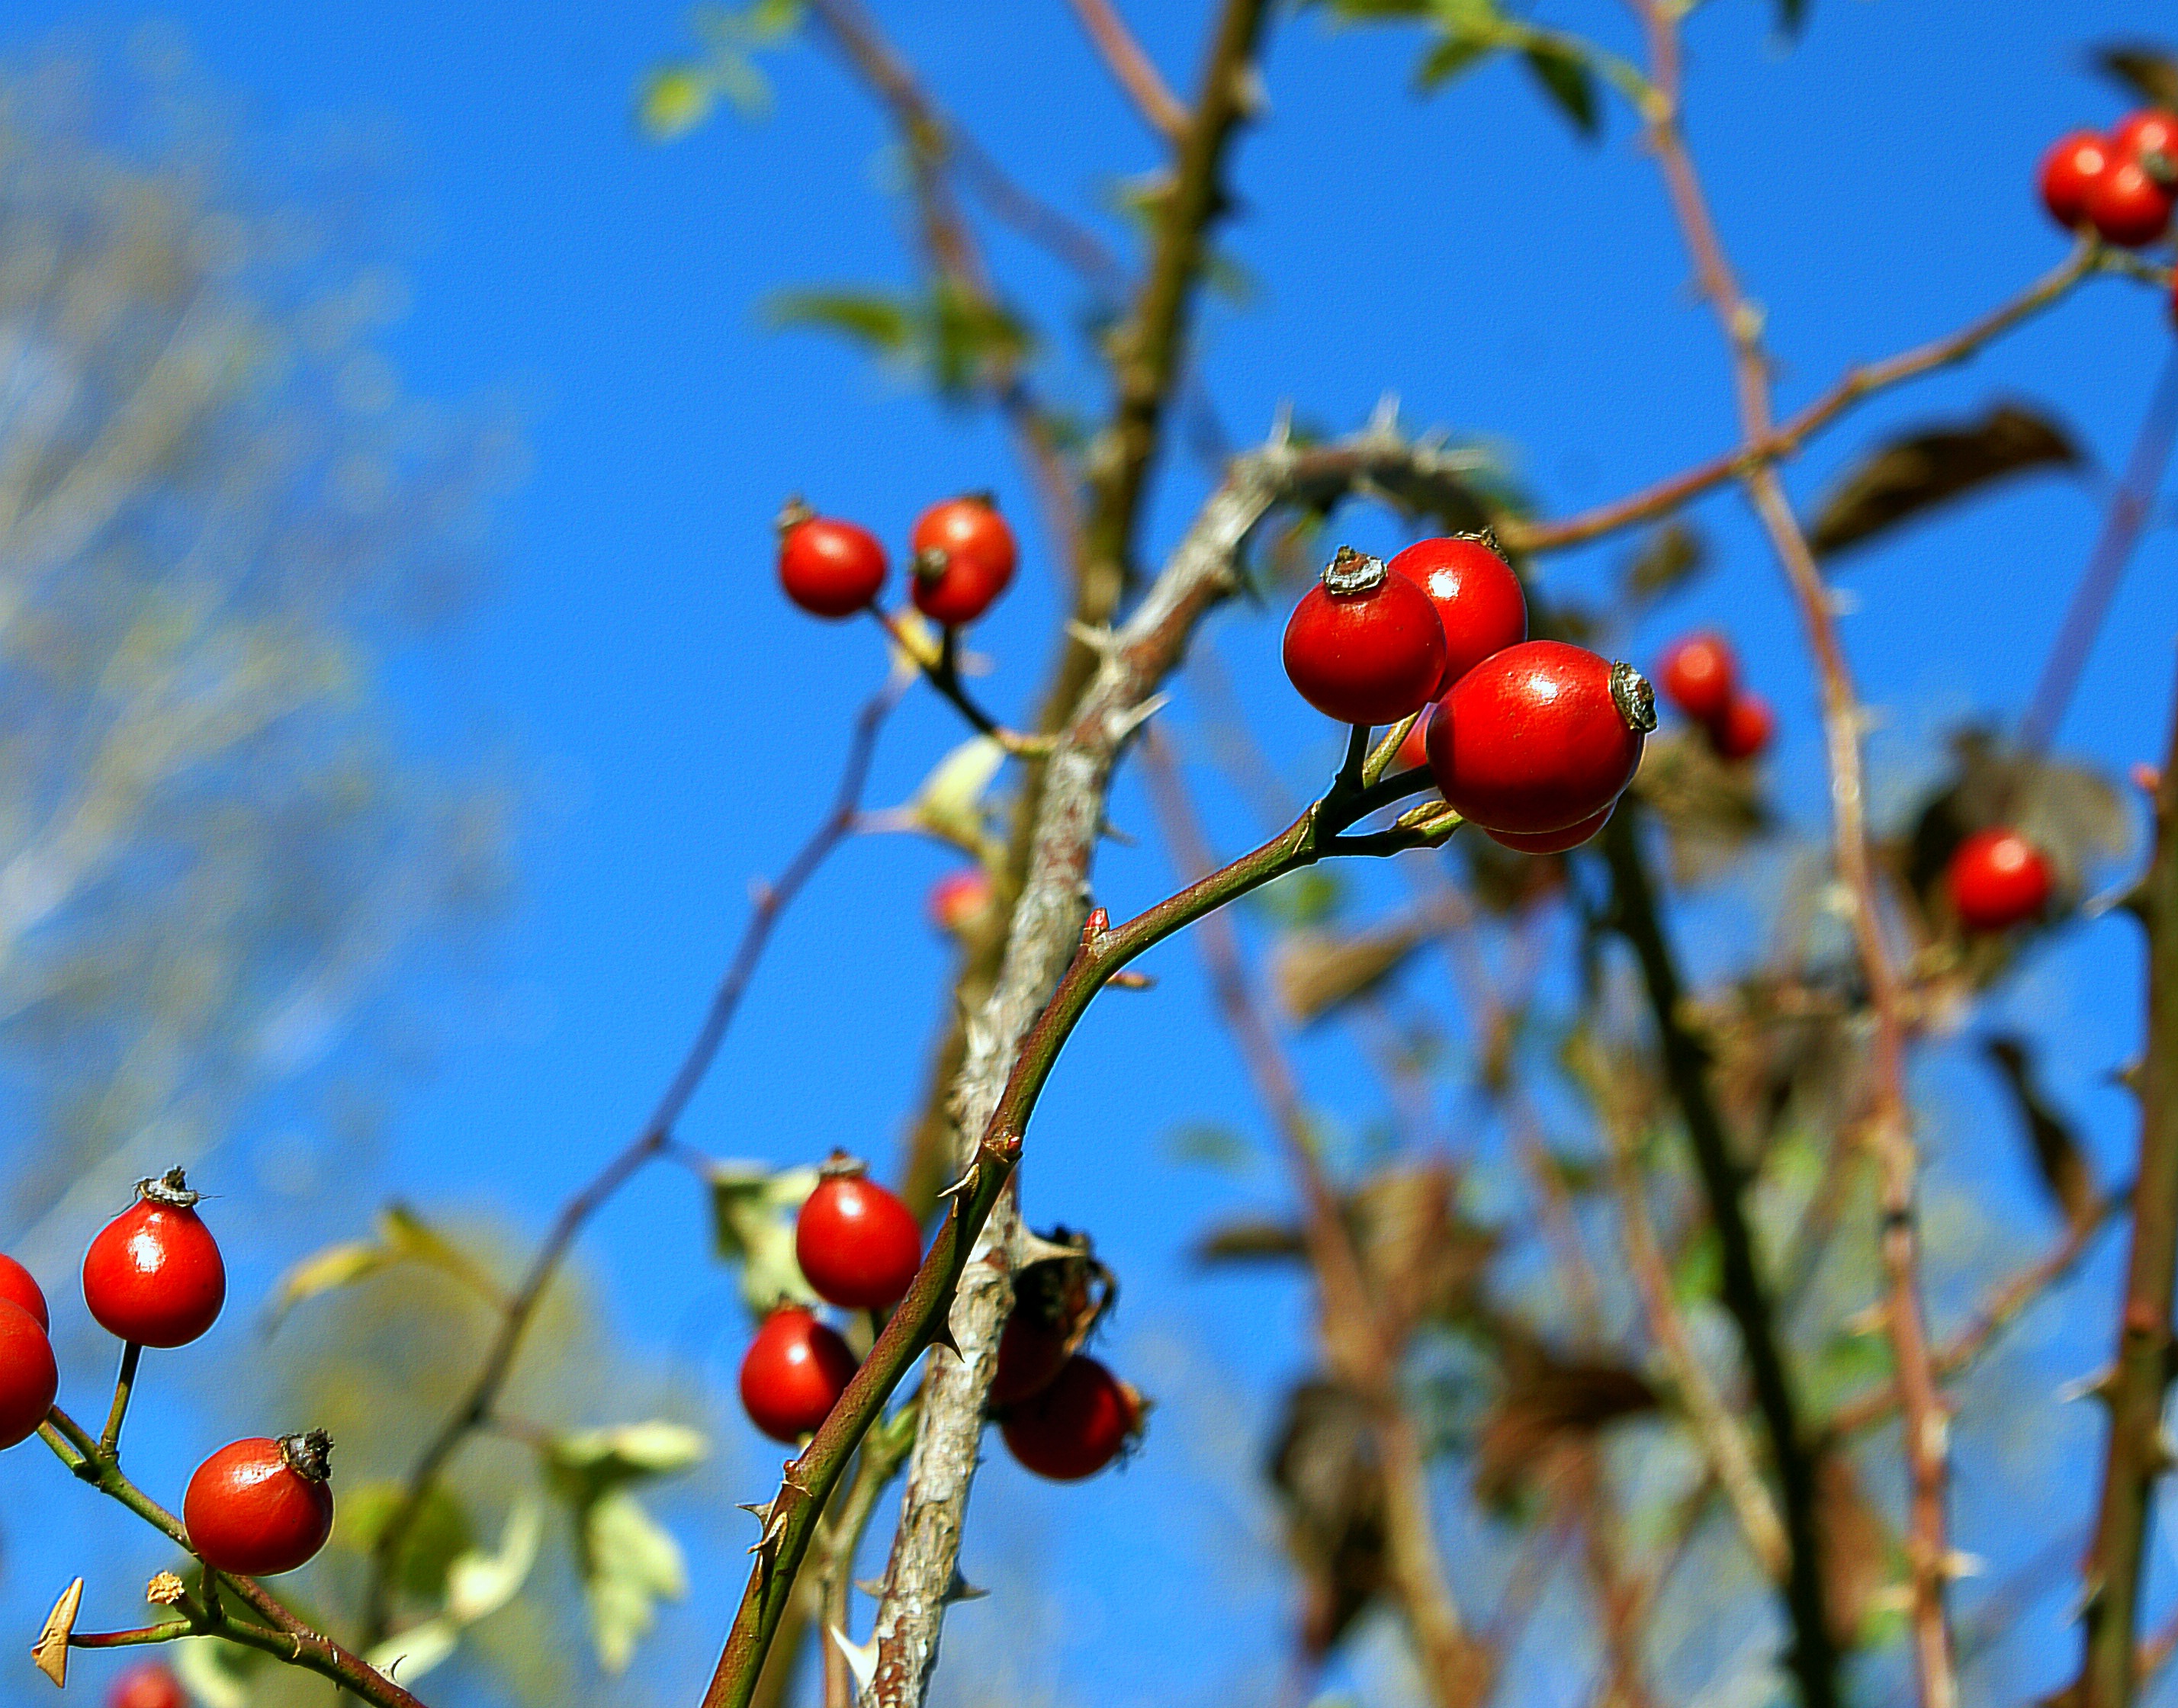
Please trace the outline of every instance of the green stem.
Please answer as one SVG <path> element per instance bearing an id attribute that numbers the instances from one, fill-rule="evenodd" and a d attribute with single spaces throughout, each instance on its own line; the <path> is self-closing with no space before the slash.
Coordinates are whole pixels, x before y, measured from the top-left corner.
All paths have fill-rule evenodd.
<path id="1" fill-rule="evenodd" d="M 754 1568 L 704 1701 L 704 1708 L 747 1708 L 821 1515 L 861 1442 L 908 1369 L 943 1331 L 955 1292 L 979 1231 L 1013 1174 L 1030 1120 L 1061 1051 L 1099 990 L 1140 955 L 1218 907 L 1330 854 L 1357 850 L 1364 839 L 1341 840 L 1338 834 L 1373 807 L 1358 780 L 1366 750 L 1366 728 L 1357 730 L 1349 761 L 1330 792 L 1272 840 L 1115 928 L 1100 908 L 1091 914 L 1071 965 L 1021 1047 L 1006 1087 L 965 1174 L 948 1192 L 953 1202 L 913 1283 L 835 1409 L 786 1473 L 766 1512 Z M 1367 838 L 1372 853 L 1442 844 L 1458 820 Z"/>
<path id="2" fill-rule="evenodd" d="M 101 1456 L 118 1462 L 120 1436 L 129 1404 L 143 1349 L 141 1344 L 132 1341 L 125 1344 L 121 1356 L 112 1401 L 99 1445 Z"/>

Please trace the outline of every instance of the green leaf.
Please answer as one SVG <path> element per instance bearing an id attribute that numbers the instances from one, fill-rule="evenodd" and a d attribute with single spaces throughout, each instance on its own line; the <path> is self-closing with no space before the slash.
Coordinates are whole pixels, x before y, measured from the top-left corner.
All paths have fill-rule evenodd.
<path id="1" fill-rule="evenodd" d="M 1805 19 L 1806 0 L 1777 0 L 1777 21 L 1780 30 L 1788 36 L 1796 36 L 1801 30 Z"/>
<path id="2" fill-rule="evenodd" d="M 167 1647 L 177 1673 L 194 1700 L 206 1708 L 250 1708 L 249 1676 L 266 1663 L 269 1658 L 259 1651 L 226 1642 L 215 1636 L 182 1638 Z"/>
<path id="3" fill-rule="evenodd" d="M 1469 69 L 1501 45 L 1495 36 L 1450 36 L 1441 39 L 1425 54 L 1417 67 L 1414 79 L 1416 90 L 1425 93 L 1431 92 Z"/>
<path id="4" fill-rule="evenodd" d="M 725 1262 L 740 1266 L 742 1299 L 752 1314 L 762 1317 L 783 1300 L 815 1304 L 817 1296 L 800 1272 L 794 1249 L 794 1221 L 801 1204 L 818 1181 L 818 1170 L 806 1167 L 774 1174 L 763 1163 L 714 1163 L 709 1175 L 715 1248 Z"/>
<path id="5" fill-rule="evenodd" d="M 444 1595 L 451 1563 L 473 1547 L 471 1524 L 458 1501 L 442 1485 L 434 1484 L 419 1509 L 396 1566 L 395 1585 L 405 1595 L 421 1601 L 435 1602 Z M 337 1508 L 336 1539 L 341 1546 L 359 1555 L 369 1555 L 388 1521 L 407 1498 L 404 1486 L 396 1481 L 376 1481 L 342 1491 Z"/>
<path id="6" fill-rule="evenodd" d="M 399 1264 L 415 1262 L 435 1267 L 460 1281 L 495 1306 L 504 1303 L 501 1288 L 483 1265 L 437 1231 L 408 1206 L 396 1203 L 380 1212 L 373 1240 L 337 1243 L 298 1262 L 276 1282 L 266 1309 L 265 1333 L 273 1333 L 293 1307 L 312 1298 L 350 1286 Z"/>
<path id="7" fill-rule="evenodd" d="M 945 282 L 933 290 L 926 315 L 924 364 L 940 393 L 955 399 L 965 396 L 993 370 L 1021 364 L 1032 353 L 1034 341 L 1025 324 L 1004 309 Z"/>
<path id="8" fill-rule="evenodd" d="M 444 1610 L 439 1616 L 411 1627 L 373 1650 L 368 1657 L 372 1666 L 390 1675 L 397 1666 L 400 1676 L 410 1682 L 442 1664 L 456 1651 L 463 1630 L 506 1606 L 519 1591 L 534 1566 L 542 1535 L 544 1506 L 534 1494 L 526 1493 L 517 1499 L 509 1515 L 496 1552 L 465 1551 L 451 1561 L 444 1576 Z"/>
<path id="9" fill-rule="evenodd" d="M 1546 93 L 1584 138 L 1593 140 L 1599 134 L 1600 118 L 1595 82 L 1586 57 L 1571 44 L 1557 41 L 1536 41 L 1524 52 L 1524 59 Z"/>
<path id="10" fill-rule="evenodd" d="M 658 1600 L 683 1598 L 688 1590 L 685 1559 L 678 1543 L 632 1496 L 614 1493 L 597 1501 L 583 1516 L 577 1534 L 577 1558 L 589 1607 L 594 1641 L 601 1668 L 611 1674 L 625 1671 L 638 1643 L 654 1626 Z"/>
<path id="11" fill-rule="evenodd" d="M 928 834 L 980 855 L 988 838 L 988 827 L 983 797 L 1004 765 L 1004 750 L 991 737 L 977 736 L 952 748 L 928 774 L 905 810 L 916 824 Z"/>
<path id="12" fill-rule="evenodd" d="M 1281 877 L 1253 894 L 1252 903 L 1275 921 L 1289 928 L 1301 928 L 1320 925 L 1336 917 L 1343 906 L 1345 893 L 1342 881 L 1334 874 L 1312 868 Z"/>
<path id="13" fill-rule="evenodd" d="M 909 299 L 878 292 L 807 291 L 776 293 L 768 299 L 760 312 L 766 325 L 774 330 L 806 329 L 827 331 L 880 354 L 896 355 L 906 350 L 916 335 L 916 308 Z"/>
<path id="14" fill-rule="evenodd" d="M 657 68 L 646 75 L 638 88 L 635 112 L 636 122 L 646 138 L 654 143 L 670 142 L 698 128 L 709 118 L 721 90 L 719 79 L 709 68 L 686 63 L 675 63 Z"/>
<path id="15" fill-rule="evenodd" d="M 1164 1148 L 1168 1158 L 1175 1163 L 1209 1167 L 1237 1173 L 1250 1166 L 1255 1155 L 1246 1139 L 1232 1127 L 1210 1122 L 1190 1122 L 1175 1127 L 1166 1136 Z"/>

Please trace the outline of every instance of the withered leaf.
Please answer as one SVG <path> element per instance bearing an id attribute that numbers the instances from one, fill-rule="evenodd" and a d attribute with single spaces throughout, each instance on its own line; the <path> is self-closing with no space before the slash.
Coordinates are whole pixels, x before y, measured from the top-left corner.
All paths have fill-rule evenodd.
<path id="1" fill-rule="evenodd" d="M 1477 1444 L 1475 1481 L 1478 1495 L 1491 1506 L 1508 1503 L 1530 1477 L 1547 1470 L 1555 1448 L 1577 1438 L 1590 1437 L 1609 1423 L 1657 1408 L 1656 1393 L 1639 1373 L 1618 1366 L 1586 1361 L 1561 1363 L 1539 1349 L 1509 1375 L 1507 1388 L 1480 1427 Z"/>
<path id="2" fill-rule="evenodd" d="M 2002 1033 L 1984 1040 L 1983 1053 L 2003 1077 L 2027 1130 L 2038 1172 L 2071 1226 L 2077 1229 L 2090 1224 L 2099 1213 L 2099 1200 L 2091 1166 L 2074 1131 L 2050 1105 L 2038 1080 L 2030 1045 L 2021 1036 Z"/>
<path id="3" fill-rule="evenodd" d="M 1632 603 L 1652 600 L 1679 588 L 1700 572 L 1707 562 L 1709 552 L 1706 539 L 1689 523 L 1675 520 L 1653 529 L 1620 573 L 1623 595 Z"/>
<path id="4" fill-rule="evenodd" d="M 1250 1219 L 1226 1223 L 1214 1228 L 1197 1241 L 1192 1253 L 1196 1262 L 1207 1265 L 1237 1262 L 1299 1259 L 1305 1255 L 1305 1244 L 1300 1229 L 1292 1224 L 1265 1219 Z"/>
<path id="5" fill-rule="evenodd" d="M 1374 1433 L 1365 1404 L 1349 1389 L 1321 1377 L 1298 1383 L 1288 1397 L 1284 1417 L 1266 1471 L 1285 1513 L 1287 1544 L 1304 1585 L 1301 1639 L 1307 1653 L 1319 1658 L 1329 1651 L 1381 1591 L 1386 1580 L 1385 1486 Z"/>
<path id="6" fill-rule="evenodd" d="M 2093 51 L 2091 57 L 2094 67 L 2134 95 L 2159 107 L 2178 108 L 2178 56 L 2159 44 L 2137 41 L 2106 44 Z"/>
<path id="7" fill-rule="evenodd" d="M 1297 1025 L 1310 1025 L 1370 991 L 1398 970 L 1426 939 L 1424 930 L 1409 921 L 1354 933 L 1341 933 L 1319 928 L 1290 933 L 1279 946 L 1272 966 L 1272 981 L 1280 1005 Z"/>
<path id="8" fill-rule="evenodd" d="M 1650 737 L 1633 788 L 1666 829 L 1673 883 L 1689 888 L 1728 868 L 1748 840 L 1769 829 L 1773 821 L 1752 767 L 1727 764 L 1715 757 L 1706 740 L 1692 730 L 1679 728 Z"/>
<path id="9" fill-rule="evenodd" d="M 1833 1450 L 1818 1459 L 1815 1517 L 1822 1535 L 1822 1557 L 1825 1612 L 1834 1640 L 1841 1649 L 1851 1650 L 1861 1643 L 1870 1612 L 1896 1574 L 1896 1545 L 1888 1524 L 1868 1497 L 1848 1458 Z"/>
<path id="10" fill-rule="evenodd" d="M 1809 534 L 1818 555 L 1832 555 L 1859 544 L 1912 517 L 1994 482 L 2038 468 L 2077 466 L 2080 453 L 2070 437 L 2044 414 L 2022 404 L 1996 404 L 1978 421 L 1928 428 L 1881 443 L 1832 487 L 1819 507 Z"/>

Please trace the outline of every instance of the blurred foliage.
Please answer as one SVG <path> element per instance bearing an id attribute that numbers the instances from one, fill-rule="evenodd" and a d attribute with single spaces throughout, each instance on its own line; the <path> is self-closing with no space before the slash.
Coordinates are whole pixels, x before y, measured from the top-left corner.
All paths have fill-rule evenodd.
<path id="1" fill-rule="evenodd" d="M 1929 427 L 1885 441 L 1863 456 L 1825 496 L 1808 528 L 1809 544 L 1819 555 L 1835 555 L 1986 486 L 2039 468 L 2077 467 L 2081 456 L 2069 435 L 2042 413 L 2024 404 L 2004 403 L 1994 407 L 1978 419 L 1955 426 Z"/>

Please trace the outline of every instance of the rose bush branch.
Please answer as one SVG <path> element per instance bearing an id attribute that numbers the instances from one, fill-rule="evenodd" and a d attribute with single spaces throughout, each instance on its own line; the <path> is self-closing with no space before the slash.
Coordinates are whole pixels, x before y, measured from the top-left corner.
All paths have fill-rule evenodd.
<path id="1" fill-rule="evenodd" d="M 669 1152 L 681 1117 L 714 1062 L 778 922 L 831 853 L 855 831 L 879 733 L 911 679 L 896 671 L 862 707 L 856 720 L 829 810 L 780 873 L 757 893 L 736 952 L 676 1071 L 638 1133 L 563 1206 L 518 1286 L 505 1304 L 496 1330 L 463 1397 L 427 1443 L 404 1481 L 402 1499 L 375 1539 L 364 1602 L 364 1648 L 373 1647 L 389 1634 L 392 1609 L 392 1585 L 400 1555 L 440 1475 L 459 1447 L 489 1421 L 544 1294 L 579 1233 L 593 1216 L 652 1160 Z"/>
<path id="2" fill-rule="evenodd" d="M 1350 765 L 1322 799 L 1311 805 L 1284 833 L 1115 928 L 1102 909 L 1092 910 L 1058 988 L 1023 1039 L 1004 1089 L 962 1176 L 946 1193 L 951 1203 L 916 1278 L 834 1410 L 784 1475 L 779 1491 L 762 1509 L 757 1563 L 706 1697 L 704 1708 L 740 1708 L 747 1702 L 823 1512 L 856 1451 L 900 1379 L 928 1347 L 948 1343 L 953 1300 L 983 1226 L 1012 1180 L 1036 1105 L 1063 1048 L 1097 994 L 1141 954 L 1226 904 L 1292 872 L 1366 845 L 1370 852 L 1440 846 L 1461 821 L 1442 805 L 1409 814 L 1384 843 L 1342 834 L 1379 804 Z M 926 1410 L 937 1388 L 939 1362 L 926 1387 Z M 884 1702 L 884 1649 L 874 1697 Z M 1409 774 L 1409 791 L 1426 787 L 1426 776 Z"/>
<path id="3" fill-rule="evenodd" d="M 1176 147 L 1185 142 L 1191 115 L 1173 92 L 1110 0 L 1069 0 L 1073 11 L 1112 75 L 1152 129 Z"/>
<path id="4" fill-rule="evenodd" d="M 2147 1031 L 2137 1082 L 2141 1113 L 2138 1171 L 2115 1360 L 2096 1390 L 2109 1411 L 2109 1429 L 2093 1541 L 2084 1567 L 2083 1659 L 2073 1695 L 2080 1708 L 2126 1708 L 2137 1686 L 2136 1651 L 2148 1530 L 2158 1481 L 2171 1467 L 2170 1451 L 2162 1426 L 2165 1395 L 2172 1374 L 2174 1284 L 2178 1284 L 2178 712 L 2174 712 L 2172 735 L 2153 796 L 2155 842 L 2148 869 L 2126 902 L 2142 928 L 2147 946 Z"/>

